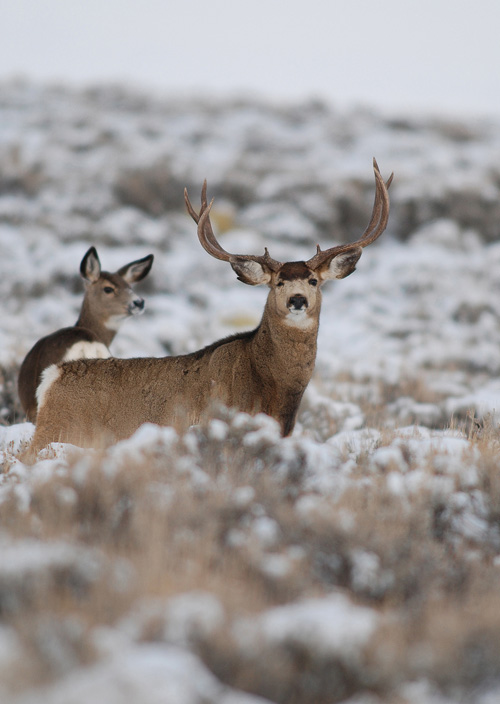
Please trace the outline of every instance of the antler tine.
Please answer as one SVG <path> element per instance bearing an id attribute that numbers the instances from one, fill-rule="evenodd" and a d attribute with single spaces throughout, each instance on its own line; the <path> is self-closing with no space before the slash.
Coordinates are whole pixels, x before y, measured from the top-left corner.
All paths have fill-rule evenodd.
<path id="1" fill-rule="evenodd" d="M 213 198 L 210 203 L 204 209 L 202 208 L 198 223 L 198 238 L 204 249 L 212 256 L 218 259 L 229 262 L 232 260 L 233 256 L 221 247 L 216 239 L 212 229 L 209 217 L 211 208 L 213 203 Z"/>
<path id="2" fill-rule="evenodd" d="M 199 215 L 194 209 L 189 199 L 187 189 L 184 190 L 184 194 L 186 206 L 189 213 L 193 219 L 198 225 L 198 235 L 200 242 L 207 253 L 216 258 L 225 261 L 232 262 L 238 260 L 248 260 L 255 261 L 266 266 L 276 272 L 283 264 L 271 258 L 266 247 L 265 254 L 261 256 L 253 255 L 242 255 L 232 254 L 223 249 L 217 240 L 213 231 L 209 216 L 213 200 L 207 205 L 207 181 L 205 180 L 202 188 L 201 197 L 201 209 Z"/>
<path id="3" fill-rule="evenodd" d="M 255 261 L 265 266 L 275 272 L 278 272 L 281 267 L 282 267 L 282 263 L 278 261 L 273 259 L 269 254 L 267 247 L 265 247 L 265 251 L 264 255 L 234 255 L 234 259 Z"/>
<path id="4" fill-rule="evenodd" d="M 199 215 L 192 205 L 189 199 L 187 188 L 184 189 L 184 197 L 187 209 L 190 215 L 195 222 L 198 224 L 201 213 L 206 209 L 207 205 L 207 195 L 206 197 L 207 189 L 207 180 L 205 179 L 202 187 L 201 196 L 201 207 Z"/>
<path id="5" fill-rule="evenodd" d="M 354 245 L 358 245 L 364 247 L 374 242 L 385 229 L 387 225 L 389 214 L 389 198 L 388 189 L 392 181 L 394 173 L 392 173 L 386 184 L 381 175 L 376 159 L 374 157 L 373 162 L 376 184 L 376 190 L 372 216 L 369 224 L 361 237 Z"/>
<path id="6" fill-rule="evenodd" d="M 387 226 L 390 206 L 388 190 L 392 182 L 394 174 L 392 173 L 386 183 L 383 179 L 376 160 L 374 157 L 373 162 L 376 189 L 374 202 L 371 219 L 367 227 L 362 235 L 357 241 L 333 247 L 323 251 L 317 245 L 317 253 L 305 263 L 312 269 L 317 267 L 327 259 L 357 247 L 365 247 L 372 243 L 380 236 Z"/>
<path id="7" fill-rule="evenodd" d="M 199 215 L 198 214 L 193 207 L 190 201 L 188 194 L 187 188 L 184 188 L 184 198 L 186 206 L 187 209 L 189 214 L 196 223 L 198 223 L 199 219 Z"/>
<path id="8" fill-rule="evenodd" d="M 198 224 L 201 216 L 207 208 L 207 180 L 205 179 L 202 187 L 201 196 L 201 207 L 199 215 L 193 207 L 189 199 L 187 188 L 184 189 L 184 196 L 187 209 L 193 220 Z M 205 236 L 215 250 L 221 249 L 219 244 L 215 237 L 209 217 L 205 224 Z"/>

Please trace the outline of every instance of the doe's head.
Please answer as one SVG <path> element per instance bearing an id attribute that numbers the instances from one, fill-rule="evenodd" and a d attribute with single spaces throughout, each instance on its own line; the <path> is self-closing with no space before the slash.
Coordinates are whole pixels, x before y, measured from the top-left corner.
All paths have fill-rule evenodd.
<path id="1" fill-rule="evenodd" d="M 110 329 L 116 329 L 123 320 L 129 316 L 141 314 L 144 309 L 144 300 L 133 291 L 130 285 L 145 278 L 151 269 L 155 257 L 151 254 L 141 259 L 128 263 L 113 273 L 102 270 L 100 261 L 95 247 L 90 247 L 81 261 L 80 272 L 85 284 L 85 295 L 86 305 L 91 307 L 93 314 L 101 319 L 102 323 Z"/>

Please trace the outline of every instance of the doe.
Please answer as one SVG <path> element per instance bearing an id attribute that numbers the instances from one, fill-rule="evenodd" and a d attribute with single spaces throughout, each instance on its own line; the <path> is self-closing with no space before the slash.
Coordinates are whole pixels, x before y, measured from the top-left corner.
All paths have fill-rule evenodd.
<path id="1" fill-rule="evenodd" d="M 35 433 L 28 454 L 31 458 L 50 442 L 61 441 L 83 446 L 104 446 L 129 436 L 145 422 L 166 425 L 196 424 L 214 401 L 253 414 L 263 412 L 278 420 L 283 435 L 289 435 L 293 430 L 300 401 L 312 375 L 315 363 L 321 302 L 320 286 L 327 280 L 344 278 L 353 272 L 364 247 L 375 241 L 386 228 L 389 212 L 388 188 L 393 176 L 385 184 L 374 159 L 375 199 L 370 223 L 359 240 L 322 251 L 318 245 L 315 255 L 309 260 L 282 263 L 270 257 L 267 247 L 263 256 L 230 254 L 220 246 L 212 230 L 205 182 L 202 193 L 200 214 L 195 211 L 185 191 L 186 208 L 196 222 L 199 241 L 209 255 L 229 263 L 242 282 L 251 285 L 266 284 L 270 289 L 260 324 L 252 331 L 239 333 L 218 341 L 196 352 L 179 356 L 155 358 L 81 360 L 50 367 L 45 373 L 38 391 L 40 409 Z"/>
<path id="2" fill-rule="evenodd" d="M 121 324 L 127 317 L 142 313 L 144 308 L 144 300 L 134 293 L 130 285 L 143 279 L 150 271 L 154 258 L 152 254 L 127 264 L 114 273 L 102 271 L 100 261 L 95 247 L 90 247 L 81 261 L 80 272 L 85 284 L 85 293 L 79 317 L 74 326 L 61 329 L 40 339 L 27 354 L 22 363 L 18 378 L 18 394 L 23 408 L 29 421 L 35 422 L 37 415 L 37 403 L 36 390 L 40 383 L 42 372 L 53 364 L 81 358 L 106 358 L 110 356 L 109 347 Z"/>

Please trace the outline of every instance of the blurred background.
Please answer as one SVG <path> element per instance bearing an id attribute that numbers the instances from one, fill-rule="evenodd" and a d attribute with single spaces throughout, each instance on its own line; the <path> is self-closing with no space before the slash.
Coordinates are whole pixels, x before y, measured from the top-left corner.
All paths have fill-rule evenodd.
<path id="1" fill-rule="evenodd" d="M 144 704 L 166 691 L 202 692 L 189 702 L 247 702 L 218 687 L 216 677 L 282 704 L 371 703 L 443 704 L 500 702 L 500 474 L 498 470 L 500 403 L 500 7 L 499 0 L 254 0 L 247 2 L 212 0 L 0 0 L 0 704 L 120 701 L 125 690 Z M 262 419 L 197 428 L 185 443 L 146 428 L 112 455 L 49 459 L 28 470 L 13 458 L 31 432 L 16 394 L 19 365 L 37 339 L 76 321 L 83 295 L 79 264 L 91 244 L 108 272 L 153 252 L 153 271 L 135 289 L 146 301 L 144 316 L 125 322 L 110 348 L 115 357 L 183 354 L 259 324 L 268 288 L 244 286 L 228 265 L 205 254 L 182 199 L 184 186 L 197 206 L 204 177 L 215 200 L 211 215 L 221 245 L 231 252 L 269 253 L 281 261 L 308 260 L 317 249 L 360 237 L 373 209 L 373 156 L 386 179 L 394 170 L 388 230 L 364 253 L 353 276 L 324 286 L 316 370 L 302 401 L 294 436 L 281 441 Z M 314 610 L 272 611 L 309 596 Z M 200 659 L 212 670 L 215 694 L 208 694 Z M 44 693 L 23 693 L 44 681 Z"/>
<path id="2" fill-rule="evenodd" d="M 105 0 L 0 0 L 0 78 L 15 76 L 83 83 L 119 81 L 146 88 L 178 93 L 258 95 L 279 100 L 315 97 L 332 102 L 341 107 L 366 104 L 389 110 L 429 110 L 466 115 L 499 113 L 500 109 L 500 44 L 498 37 L 500 6 L 496 0 L 414 0 L 403 3 L 398 0 L 352 0 L 345 2 L 318 0 L 290 0 L 285 4 L 270 0 L 255 0 L 251 3 L 195 0 Z"/>

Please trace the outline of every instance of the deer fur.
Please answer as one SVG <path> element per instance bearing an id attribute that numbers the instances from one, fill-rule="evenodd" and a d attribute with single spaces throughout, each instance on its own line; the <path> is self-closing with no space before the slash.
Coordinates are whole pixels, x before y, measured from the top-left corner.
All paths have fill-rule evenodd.
<path id="1" fill-rule="evenodd" d="M 186 194 L 187 209 L 198 223 L 198 236 L 204 248 L 212 255 L 229 262 L 240 280 L 249 285 L 267 285 L 270 289 L 260 324 L 255 330 L 233 335 L 190 354 L 173 357 L 155 358 L 78 360 L 50 367 L 42 384 L 37 428 L 29 451 L 32 456 L 52 441 L 68 442 L 82 446 L 104 446 L 129 436 L 143 423 L 180 426 L 198 423 L 214 401 L 253 414 L 263 412 L 278 420 L 283 436 L 292 433 L 301 399 L 314 370 L 321 303 L 321 286 L 325 281 L 344 278 L 354 271 L 363 247 L 375 239 L 385 229 L 389 205 L 386 187 L 376 167 L 377 196 L 371 223 L 360 241 L 317 253 L 311 260 L 281 264 L 268 256 L 231 255 L 221 248 L 211 230 L 205 187 L 202 193 L 202 207 L 199 216 L 193 209 Z"/>
<path id="2" fill-rule="evenodd" d="M 144 308 L 144 300 L 133 291 L 130 285 L 143 279 L 150 271 L 153 261 L 153 254 L 127 264 L 114 273 L 102 271 L 100 261 L 96 249 L 91 246 L 83 258 L 80 267 L 80 272 L 85 284 L 85 293 L 78 319 L 74 326 L 61 329 L 39 340 L 28 353 L 22 363 L 18 378 L 18 394 L 27 418 L 32 422 L 36 421 L 38 404 L 36 392 L 41 380 L 42 372 L 51 365 L 81 358 L 106 358 L 110 356 L 109 346 L 114 338 L 121 323 L 128 317 L 142 313 Z"/>

